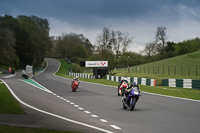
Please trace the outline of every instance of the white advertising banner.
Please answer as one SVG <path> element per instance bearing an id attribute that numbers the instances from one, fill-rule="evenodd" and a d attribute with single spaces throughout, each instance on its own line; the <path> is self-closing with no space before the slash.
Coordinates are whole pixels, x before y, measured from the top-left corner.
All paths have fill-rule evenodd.
<path id="1" fill-rule="evenodd" d="M 85 61 L 85 67 L 108 67 L 108 61 Z"/>

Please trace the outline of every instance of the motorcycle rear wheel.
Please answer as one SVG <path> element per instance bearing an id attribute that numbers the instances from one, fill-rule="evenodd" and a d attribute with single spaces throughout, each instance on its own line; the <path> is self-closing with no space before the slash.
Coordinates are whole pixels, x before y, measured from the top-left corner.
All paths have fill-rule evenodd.
<path id="1" fill-rule="evenodd" d="M 123 105 L 123 109 L 127 109 L 127 107 L 125 103 L 125 99 L 122 100 Z"/>
<path id="2" fill-rule="evenodd" d="M 118 86 L 117 92 L 118 96 L 120 96 L 119 89 L 119 88 Z"/>

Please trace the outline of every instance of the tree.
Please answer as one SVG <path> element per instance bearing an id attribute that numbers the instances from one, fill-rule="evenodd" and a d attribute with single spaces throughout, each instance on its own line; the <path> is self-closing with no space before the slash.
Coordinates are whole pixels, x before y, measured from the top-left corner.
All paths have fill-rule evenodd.
<path id="1" fill-rule="evenodd" d="M 127 49 L 127 47 L 131 44 L 129 43 L 133 43 L 132 42 L 133 37 L 130 37 L 129 33 L 123 33 L 122 36 L 122 42 L 123 50 L 122 48 L 123 53 L 125 53 Z"/>
<path id="2" fill-rule="evenodd" d="M 0 64 L 2 65 L 16 67 L 14 66 L 18 67 L 19 65 L 19 60 L 17 56 L 16 55 L 16 49 L 15 51 L 16 45 L 16 36 L 15 32 L 19 27 L 19 25 L 16 19 L 9 15 L 5 15 L 5 16 L 0 17 L 0 56 Z"/>
<path id="3" fill-rule="evenodd" d="M 156 42 L 158 42 L 158 51 L 160 54 L 162 50 L 164 55 L 166 53 L 165 46 L 167 38 L 166 33 L 166 27 L 158 26 L 160 27 L 157 27 L 155 39 L 156 39 Z"/>
<path id="4" fill-rule="evenodd" d="M 175 56 L 174 55 L 175 47 L 175 43 L 174 42 L 170 42 L 170 41 L 166 43 L 167 45 L 165 47 L 166 53 L 168 58 Z"/>
<path id="5" fill-rule="evenodd" d="M 102 54 L 102 59 L 104 59 L 104 54 L 103 52 L 105 49 L 114 51 L 116 54 L 118 59 L 120 51 L 122 50 L 122 52 L 126 52 L 127 47 L 132 43 L 132 39 L 133 39 L 129 34 L 125 32 L 126 33 L 124 33 L 120 31 L 116 31 L 108 29 L 110 28 L 104 27 L 102 31 L 102 33 L 97 36 L 97 49 L 103 51 L 101 52 Z"/>
<path id="6" fill-rule="evenodd" d="M 17 65 L 18 67 L 18 58 L 16 57 L 15 44 L 16 39 L 15 41 L 15 39 L 14 32 L 10 30 L 7 28 L 0 28 L 0 55 L 1 55 L 0 58 L 0 64 L 3 65 L 9 66 L 13 66 Z"/>
<path id="7" fill-rule="evenodd" d="M 51 48 L 52 44 L 50 40 L 49 33 L 49 25 L 47 19 L 40 18 L 36 16 L 29 16 L 31 17 L 21 15 L 17 18 L 19 22 L 21 27 L 24 31 L 23 33 L 27 33 L 29 38 L 26 44 L 24 44 L 27 50 L 28 51 L 24 50 L 24 53 L 18 52 L 19 55 L 22 59 L 25 53 L 29 61 L 27 62 L 27 58 L 22 62 L 26 63 L 23 65 L 27 65 L 27 63 L 30 65 L 40 65 L 43 60 L 44 56 L 49 49 Z M 21 51 L 20 49 L 24 46 L 20 45 L 19 50 Z"/>
<path id="8" fill-rule="evenodd" d="M 112 42 L 116 42 L 114 44 L 114 49 L 116 53 L 117 57 L 118 58 L 119 58 L 120 50 L 122 44 L 123 36 L 122 38 L 123 33 L 119 31 L 114 32 L 116 33 L 116 36 L 115 41 Z"/>
<path id="9" fill-rule="evenodd" d="M 102 49 L 103 50 L 108 49 L 106 48 L 111 49 L 112 47 L 110 41 L 111 43 L 111 33 L 110 35 L 111 32 L 109 28 L 108 27 L 104 27 L 102 30 L 102 33 L 98 35 L 97 39 L 97 43 Z"/>
<path id="10" fill-rule="evenodd" d="M 88 39 L 81 34 L 71 33 L 69 34 L 64 34 L 61 36 L 59 36 L 54 40 L 53 41 L 55 45 L 55 51 L 57 55 L 61 56 L 66 57 L 73 60 L 73 62 L 77 63 L 85 59 L 93 53 L 93 46 Z"/>
<path id="11" fill-rule="evenodd" d="M 144 50 L 143 51 L 149 58 L 155 55 L 157 50 L 156 43 L 156 41 L 151 42 L 147 43 Z"/>

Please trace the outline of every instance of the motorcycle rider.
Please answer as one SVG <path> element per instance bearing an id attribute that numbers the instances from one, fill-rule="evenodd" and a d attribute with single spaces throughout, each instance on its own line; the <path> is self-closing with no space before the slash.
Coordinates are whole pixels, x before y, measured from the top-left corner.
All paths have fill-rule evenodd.
<path id="1" fill-rule="evenodd" d="M 71 87 L 72 86 L 75 80 L 80 83 L 78 77 L 79 76 L 75 76 L 72 81 Z"/>
<path id="2" fill-rule="evenodd" d="M 131 91 L 129 90 L 133 87 L 137 87 L 137 88 L 140 93 L 140 89 L 137 83 L 136 82 L 132 82 L 134 83 L 130 85 L 126 90 L 127 91 Z"/>
<path id="3" fill-rule="evenodd" d="M 118 85 L 119 90 L 121 90 L 121 86 L 123 82 L 126 82 L 128 86 L 128 82 L 126 77 L 124 77 L 119 83 L 119 87 Z M 122 95 L 123 95 L 123 94 L 122 93 Z"/>
<path id="4" fill-rule="evenodd" d="M 141 97 L 141 92 L 139 87 L 137 83 L 136 82 L 132 82 L 134 83 L 132 84 L 127 88 L 125 90 L 124 102 L 125 100 L 127 104 L 128 103 L 127 98 L 128 95 L 130 90 L 131 90 L 132 87 L 137 87 L 138 92 L 139 90 L 139 94 Z"/>

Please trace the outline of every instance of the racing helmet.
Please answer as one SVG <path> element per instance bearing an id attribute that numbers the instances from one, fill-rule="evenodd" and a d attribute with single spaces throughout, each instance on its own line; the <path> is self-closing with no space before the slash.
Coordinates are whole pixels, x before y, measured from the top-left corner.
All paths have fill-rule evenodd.
<path id="1" fill-rule="evenodd" d="M 78 76 L 76 76 L 75 79 L 78 79 Z"/>
<path id="2" fill-rule="evenodd" d="M 126 76 L 125 78 L 124 76 L 123 80 L 127 80 Z"/>

